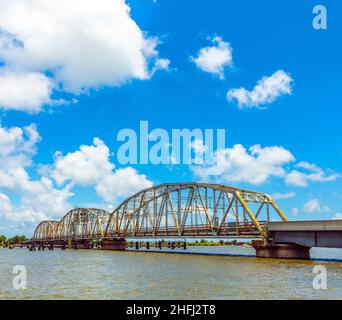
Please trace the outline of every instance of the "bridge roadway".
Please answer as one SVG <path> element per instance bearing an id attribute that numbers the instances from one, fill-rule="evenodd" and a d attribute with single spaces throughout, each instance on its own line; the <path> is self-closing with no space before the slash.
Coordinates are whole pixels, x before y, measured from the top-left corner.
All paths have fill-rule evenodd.
<path id="1" fill-rule="evenodd" d="M 256 250 L 256 257 L 275 258 L 287 258 L 306 259 L 310 258 L 310 248 L 318 246 L 327 247 L 342 247 L 342 221 L 289 221 L 274 201 L 268 194 L 223 185 L 192 182 L 188 183 L 168 183 L 145 189 L 133 195 L 124 201 L 111 213 L 95 208 L 78 208 L 71 210 L 59 221 L 49 220 L 41 222 L 36 228 L 30 244 L 30 249 L 49 247 L 50 249 L 57 247 L 64 249 L 69 247 L 78 248 L 92 248 L 95 241 L 102 249 L 113 250 L 125 250 L 127 244 L 126 239 L 144 239 L 148 242 L 166 238 L 178 241 L 188 238 L 253 238 L 252 244 Z"/>
<path id="2" fill-rule="evenodd" d="M 306 259 L 310 258 L 309 250 L 313 247 L 338 248 L 342 248 L 342 220 L 311 220 L 309 221 L 269 222 L 267 227 L 268 233 L 267 241 L 262 240 L 253 242 L 258 257 L 262 257 L 299 258 Z"/>

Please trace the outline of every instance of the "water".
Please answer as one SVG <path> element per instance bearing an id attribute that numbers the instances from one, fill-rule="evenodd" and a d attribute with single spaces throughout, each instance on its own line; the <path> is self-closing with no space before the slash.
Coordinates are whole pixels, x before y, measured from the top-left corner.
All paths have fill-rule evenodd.
<path id="1" fill-rule="evenodd" d="M 0 248 L 0 299 L 338 299 L 342 298 L 342 251 L 334 249 L 312 249 L 312 255 L 317 258 L 340 258 L 341 262 L 287 260 L 275 259 L 260 259 L 253 257 L 223 256 L 213 256 L 186 254 L 128 252 L 89 250 L 69 250 L 39 251 L 31 252 L 26 249 L 17 248 L 12 250 Z M 222 247 L 188 247 L 187 252 L 200 252 L 243 255 L 254 255 L 254 249 L 232 246 Z M 325 266 L 327 270 L 327 290 L 316 290 L 312 288 L 313 267 L 318 264 Z M 12 285 L 13 277 L 12 270 L 15 265 L 24 265 L 27 270 L 27 290 L 14 290 Z"/>

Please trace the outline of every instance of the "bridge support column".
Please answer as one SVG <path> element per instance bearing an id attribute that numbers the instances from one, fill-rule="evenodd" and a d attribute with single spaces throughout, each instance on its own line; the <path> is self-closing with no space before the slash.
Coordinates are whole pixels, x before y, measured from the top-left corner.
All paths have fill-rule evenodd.
<path id="1" fill-rule="evenodd" d="M 101 249 L 104 250 L 126 250 L 126 240 L 123 238 L 119 238 L 115 239 L 103 239 L 101 243 Z"/>
<path id="2" fill-rule="evenodd" d="M 62 241 L 61 245 L 61 249 L 64 250 L 66 250 L 67 245 L 66 241 Z"/>
<path id="3" fill-rule="evenodd" d="M 76 241 L 78 240 L 74 240 L 72 243 L 72 246 L 74 250 L 78 250 L 79 246 L 78 242 Z"/>
<path id="4" fill-rule="evenodd" d="M 252 240 L 252 245 L 256 251 L 256 256 L 260 258 L 270 258 L 291 259 L 295 259 L 310 260 L 310 247 L 303 246 L 295 244 L 291 244 L 267 242 L 263 240 Z"/>

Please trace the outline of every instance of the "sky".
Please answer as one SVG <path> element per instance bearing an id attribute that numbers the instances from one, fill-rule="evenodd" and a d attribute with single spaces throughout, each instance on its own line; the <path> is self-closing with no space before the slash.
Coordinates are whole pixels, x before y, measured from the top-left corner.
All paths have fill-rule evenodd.
<path id="1" fill-rule="evenodd" d="M 341 33 L 342 4 L 337 1 L 253 1 L 105 0 L 101 1 L 85 0 L 0 0 L 0 232 L 7 235 L 22 234 L 31 235 L 36 225 L 43 219 L 59 219 L 74 207 L 100 207 L 111 211 L 127 197 L 144 188 L 166 182 L 198 181 L 218 183 L 264 192 L 272 195 L 289 220 L 328 219 L 342 218 L 342 143 L 341 120 L 342 52 Z M 226 147 L 213 153 L 217 164 L 121 164 L 116 154 L 122 143 L 116 138 L 121 129 L 132 129 L 139 135 L 140 121 L 148 121 L 149 130 L 160 128 L 171 134 L 173 129 L 225 129 Z M 318 4 L 326 8 L 326 28 L 315 30 L 313 8 Z M 206 147 L 200 140 L 198 147 Z"/>

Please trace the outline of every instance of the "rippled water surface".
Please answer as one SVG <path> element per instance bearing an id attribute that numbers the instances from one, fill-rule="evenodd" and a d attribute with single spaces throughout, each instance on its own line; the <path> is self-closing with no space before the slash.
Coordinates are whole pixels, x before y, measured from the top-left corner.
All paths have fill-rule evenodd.
<path id="1" fill-rule="evenodd" d="M 48 250 L 31 252 L 26 249 L 17 248 L 12 250 L 0 248 L 0 299 L 209 299 L 342 299 L 342 262 L 285 260 L 271 259 L 259 259 L 254 257 L 214 256 L 184 254 L 104 251 L 94 250 Z M 253 255 L 254 249 L 229 246 L 227 247 L 189 247 L 186 252 L 206 252 L 210 253 Z M 327 272 L 327 290 L 314 290 L 312 284 L 314 276 L 313 269 L 316 264 L 325 265 Z M 24 265 L 27 270 L 27 290 L 14 290 L 12 283 L 14 275 L 12 271 L 15 265 Z M 312 256 L 323 258 L 342 258 L 342 250 L 312 249 Z"/>

